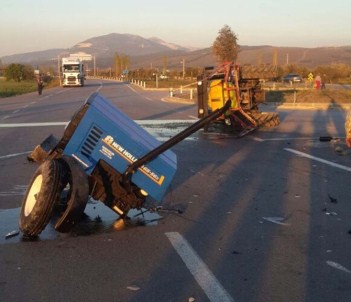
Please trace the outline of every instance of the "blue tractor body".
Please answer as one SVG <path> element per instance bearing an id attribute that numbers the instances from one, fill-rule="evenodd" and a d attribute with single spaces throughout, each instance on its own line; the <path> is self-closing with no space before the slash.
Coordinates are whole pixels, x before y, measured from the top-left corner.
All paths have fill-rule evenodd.
<path id="1" fill-rule="evenodd" d="M 207 124 L 225 113 L 230 107 L 230 100 L 223 106 L 179 133 L 167 141 L 161 144 L 155 138 L 106 99 L 97 93 L 93 93 L 74 115 L 66 127 L 60 140 L 51 135 L 35 148 L 29 156 L 28 160 L 41 163 L 34 175 L 23 201 L 20 219 L 20 229 L 28 236 L 36 236 L 44 229 L 49 220 L 55 204 L 64 206 L 64 211 L 60 215 L 55 225 L 55 229 L 60 232 L 68 232 L 82 217 L 89 197 L 100 201 L 117 213 L 121 218 L 125 217 L 130 209 L 140 209 L 146 206 L 146 202 L 150 195 L 158 204 L 162 201 L 173 179 L 177 169 L 177 158 L 170 148 Z M 43 182 L 39 187 L 38 182 L 44 178 L 51 181 Z M 148 208 L 159 208 L 150 204 Z"/>
<path id="2" fill-rule="evenodd" d="M 125 172 L 129 165 L 133 163 L 146 154 L 161 144 L 149 133 L 99 94 L 93 94 L 86 102 L 87 109 L 84 114 L 64 149 L 63 153 L 76 159 L 83 167 L 87 174 L 91 174 L 99 161 L 104 161 L 110 166 L 121 174 Z M 149 162 L 139 167 L 131 177 L 132 183 L 145 191 L 156 200 L 160 202 L 165 194 L 175 174 L 177 167 L 177 157 L 171 150 L 167 150 Z"/>

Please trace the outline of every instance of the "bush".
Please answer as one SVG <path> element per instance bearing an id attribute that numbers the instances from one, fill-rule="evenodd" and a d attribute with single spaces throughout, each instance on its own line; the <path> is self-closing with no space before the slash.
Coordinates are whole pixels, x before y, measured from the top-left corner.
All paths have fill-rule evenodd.
<path id="1" fill-rule="evenodd" d="M 15 82 L 20 82 L 23 80 L 28 80 L 32 78 L 33 74 L 33 70 L 31 66 L 13 63 L 6 67 L 4 71 L 4 75 L 7 81 L 12 80 L 17 81 Z"/>

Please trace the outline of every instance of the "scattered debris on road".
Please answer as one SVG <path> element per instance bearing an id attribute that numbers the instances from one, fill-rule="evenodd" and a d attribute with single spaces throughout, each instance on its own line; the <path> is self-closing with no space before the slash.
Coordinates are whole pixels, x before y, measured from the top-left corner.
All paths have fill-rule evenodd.
<path id="1" fill-rule="evenodd" d="M 282 217 L 262 217 L 262 219 L 263 219 L 270 222 L 281 225 L 287 225 L 285 226 L 289 225 L 289 224 L 282 222 L 286 220 L 286 218 Z"/>
<path id="2" fill-rule="evenodd" d="M 5 238 L 8 239 L 16 236 L 19 235 L 19 231 L 18 230 L 14 230 L 5 235 Z"/>
<path id="3" fill-rule="evenodd" d="M 336 203 L 339 201 L 337 199 L 328 194 L 329 199 L 331 203 Z"/>
<path id="4" fill-rule="evenodd" d="M 136 291 L 140 290 L 140 287 L 139 287 L 135 285 L 130 285 L 132 286 L 127 286 L 127 290 L 128 289 L 132 291 Z"/>
<path id="5" fill-rule="evenodd" d="M 326 261 L 327 264 L 332 267 L 345 272 L 347 273 L 351 273 L 351 271 L 340 264 L 333 261 L 328 261 L 330 260 Z"/>

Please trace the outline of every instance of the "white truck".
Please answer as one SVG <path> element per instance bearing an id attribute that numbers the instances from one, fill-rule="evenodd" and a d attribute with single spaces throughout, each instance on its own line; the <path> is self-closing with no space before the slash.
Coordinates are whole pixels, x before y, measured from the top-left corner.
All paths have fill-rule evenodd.
<path id="1" fill-rule="evenodd" d="M 62 58 L 62 85 L 63 87 L 70 86 L 84 86 L 84 78 L 85 80 L 84 68 L 83 64 L 79 59 L 75 58 Z"/>

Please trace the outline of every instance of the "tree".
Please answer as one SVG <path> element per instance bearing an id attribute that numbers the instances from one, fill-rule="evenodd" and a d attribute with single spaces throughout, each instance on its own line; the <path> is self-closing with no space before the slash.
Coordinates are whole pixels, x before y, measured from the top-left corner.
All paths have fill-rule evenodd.
<path id="1" fill-rule="evenodd" d="M 19 82 L 23 80 L 27 80 L 32 78 L 33 72 L 32 66 L 13 63 L 12 63 L 5 68 L 4 75 L 5 76 L 7 81 L 12 80 Z"/>
<path id="2" fill-rule="evenodd" d="M 236 35 L 227 24 L 224 27 L 219 30 L 218 35 L 216 39 L 213 44 L 213 50 L 214 54 L 218 57 L 220 61 L 235 61 L 237 57 L 239 49 L 239 47 L 237 43 L 237 39 L 238 40 Z"/>
<path id="3" fill-rule="evenodd" d="M 165 55 L 165 57 L 163 57 L 163 61 L 162 74 L 165 75 L 166 75 L 167 71 L 168 59 Z"/>
<path id="4" fill-rule="evenodd" d="M 130 61 L 129 57 L 126 55 L 122 55 L 120 59 L 121 61 L 121 65 L 122 71 L 127 70 L 128 70 Z"/>
<path id="5" fill-rule="evenodd" d="M 114 64 L 115 73 L 116 77 L 120 75 L 121 73 L 121 60 L 120 55 L 116 52 L 113 59 L 113 66 Z"/>
<path id="6" fill-rule="evenodd" d="M 116 75 L 117 76 L 121 74 L 124 70 L 128 70 L 130 62 L 130 58 L 126 55 L 122 54 L 120 55 L 116 52 L 113 59 L 113 64 Z"/>

